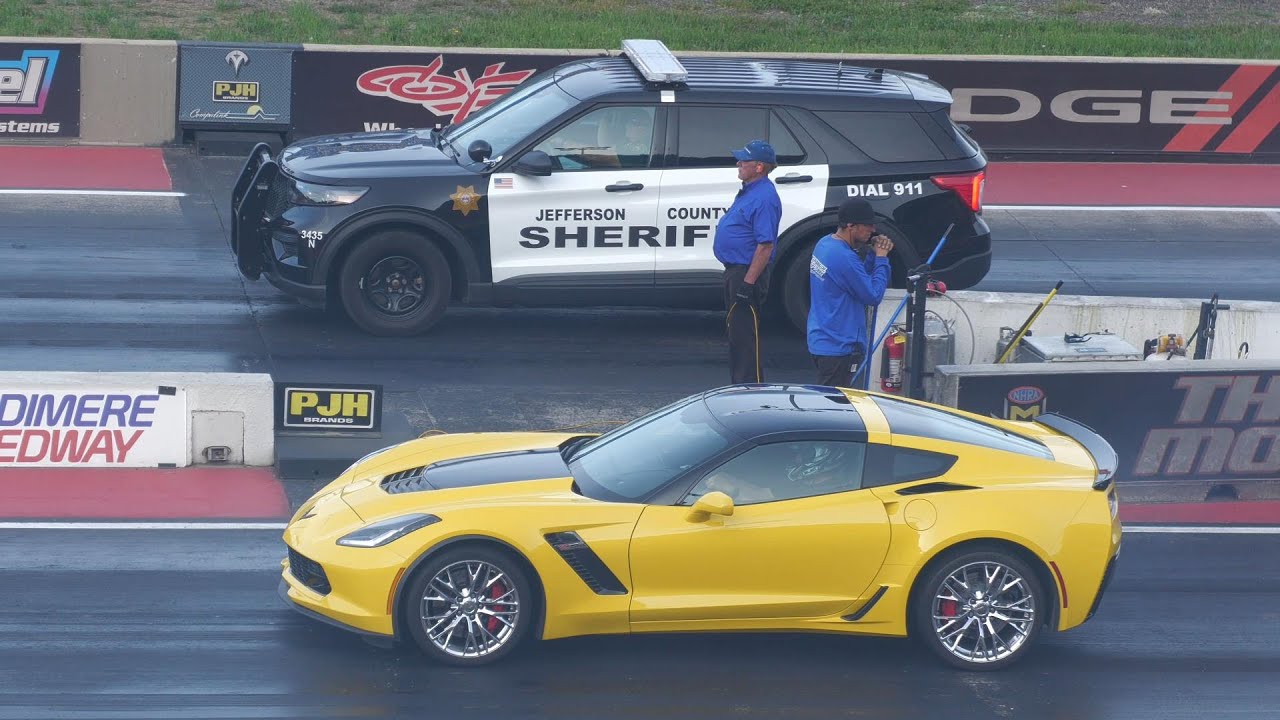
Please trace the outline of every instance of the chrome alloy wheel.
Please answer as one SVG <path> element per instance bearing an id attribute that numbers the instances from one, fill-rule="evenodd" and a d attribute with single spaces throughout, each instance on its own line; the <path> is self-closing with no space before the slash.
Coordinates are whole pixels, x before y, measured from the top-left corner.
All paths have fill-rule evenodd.
<path id="1" fill-rule="evenodd" d="M 437 649 L 454 657 L 465 658 L 484 657 L 502 648 L 513 636 L 518 623 L 521 608 L 519 595 L 514 583 L 499 567 L 484 561 L 459 561 L 444 567 L 428 583 L 420 604 L 420 618 L 427 638 Z"/>
<path id="2" fill-rule="evenodd" d="M 1037 610 L 1030 584 L 1016 570 L 1000 562 L 984 560 L 963 565 L 945 578 L 932 602 L 933 629 L 944 648 L 954 656 L 966 662 L 982 664 L 1003 660 L 1016 652 L 1029 639 L 1037 619 Z"/>

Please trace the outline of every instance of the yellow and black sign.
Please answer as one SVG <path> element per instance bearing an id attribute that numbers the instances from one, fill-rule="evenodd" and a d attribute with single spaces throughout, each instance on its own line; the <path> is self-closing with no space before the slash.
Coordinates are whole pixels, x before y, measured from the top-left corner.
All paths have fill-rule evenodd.
<path id="1" fill-rule="evenodd" d="M 259 82 L 214 81 L 213 86 L 212 100 L 220 102 L 232 102 L 255 103 L 259 102 Z"/>
<path id="2" fill-rule="evenodd" d="M 378 385 L 307 385 L 291 383 L 276 383 L 276 404 L 277 430 L 287 432 L 380 432 L 382 409 L 382 387 Z"/>

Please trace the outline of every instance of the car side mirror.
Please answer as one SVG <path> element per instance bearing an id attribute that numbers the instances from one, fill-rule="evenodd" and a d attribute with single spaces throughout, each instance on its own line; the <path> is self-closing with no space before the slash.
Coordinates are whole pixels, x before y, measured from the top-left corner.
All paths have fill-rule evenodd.
<path id="1" fill-rule="evenodd" d="M 688 517 L 690 521 L 701 522 L 709 519 L 712 515 L 725 516 L 731 516 L 734 512 L 734 504 L 732 498 L 723 492 L 713 491 L 702 496 L 694 503 Z"/>
<path id="2" fill-rule="evenodd" d="M 477 139 L 470 144 L 468 148 L 468 155 L 474 162 L 483 162 L 489 159 L 492 154 L 492 146 L 487 142 L 482 139 Z"/>
<path id="3" fill-rule="evenodd" d="M 522 175 L 545 176 L 551 175 L 554 169 L 551 157 L 541 150 L 534 150 L 527 153 L 517 160 L 513 167 L 513 171 Z"/>

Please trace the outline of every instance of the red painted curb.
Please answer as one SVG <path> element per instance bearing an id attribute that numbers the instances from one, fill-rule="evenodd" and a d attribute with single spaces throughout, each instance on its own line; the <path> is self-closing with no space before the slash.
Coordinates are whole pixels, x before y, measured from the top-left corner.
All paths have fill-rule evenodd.
<path id="1" fill-rule="evenodd" d="M 173 191 L 172 180 L 160 149 L 151 148 L 86 147 L 30 147 L 0 146 L 0 189 L 45 189 Z"/>
<path id="2" fill-rule="evenodd" d="M 284 487 L 269 468 L 201 468 L 170 469 L 100 468 L 86 469 L 64 468 L 0 468 L 0 518 L 113 519 L 285 519 L 291 514 Z"/>
<path id="3" fill-rule="evenodd" d="M 1187 503 L 1120 504 L 1119 516 L 1122 522 L 1147 523 L 1247 524 L 1268 525 L 1280 525 L 1280 501 L 1268 500 L 1264 501 L 1234 501 Z"/>
<path id="4" fill-rule="evenodd" d="M 1173 163 L 1146 164 L 1140 163 L 994 162 L 989 165 L 984 193 L 984 204 L 995 205 L 1174 206 L 1252 207 L 1280 208 L 1280 165 L 1244 165 Z"/>

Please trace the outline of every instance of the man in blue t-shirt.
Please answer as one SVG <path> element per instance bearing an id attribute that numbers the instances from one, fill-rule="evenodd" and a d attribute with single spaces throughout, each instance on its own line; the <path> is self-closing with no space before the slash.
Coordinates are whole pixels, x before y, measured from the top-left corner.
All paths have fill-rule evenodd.
<path id="1" fill-rule="evenodd" d="M 894 246 L 887 236 L 875 233 L 876 216 L 870 204 L 864 199 L 850 199 L 839 208 L 837 229 L 820 240 L 815 247 L 810 264 L 811 302 L 807 325 L 808 348 L 817 369 L 818 384 L 852 388 L 853 374 L 864 359 L 871 341 L 867 328 L 867 307 L 880 304 L 890 280 L 890 266 L 887 256 Z"/>
<path id="2" fill-rule="evenodd" d="M 777 166 L 776 154 L 770 143 L 755 139 L 742 148 L 733 151 L 742 185 L 728 211 L 720 218 L 713 243 L 714 256 L 724 265 L 724 289 L 727 314 L 726 321 L 729 343 L 731 384 L 764 382 L 760 351 L 759 328 L 759 309 L 768 293 L 769 278 L 782 212 L 782 205 L 776 188 L 768 176 Z"/>

